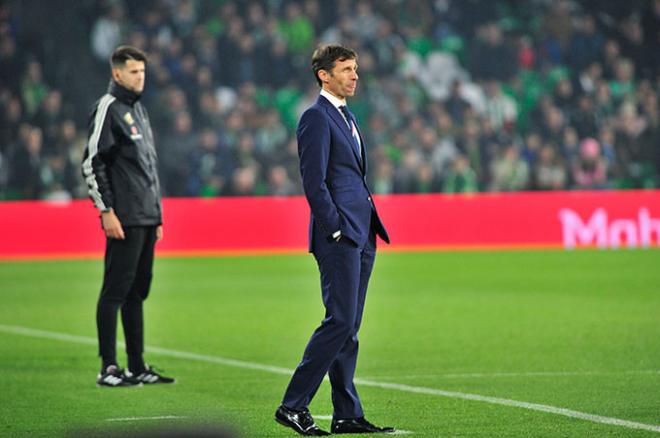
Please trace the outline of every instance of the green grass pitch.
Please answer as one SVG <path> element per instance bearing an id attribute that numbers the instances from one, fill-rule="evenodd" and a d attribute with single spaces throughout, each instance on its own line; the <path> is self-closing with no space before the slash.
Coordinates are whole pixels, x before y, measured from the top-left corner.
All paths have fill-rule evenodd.
<path id="1" fill-rule="evenodd" d="M 420 437 L 660 437 L 660 250 L 582 251 L 515 251 L 489 252 L 379 253 L 369 292 L 362 329 L 357 377 L 378 385 L 358 385 L 368 419 L 377 424 L 391 425 Z M 310 334 L 323 317 L 316 264 L 310 255 L 203 258 L 158 258 L 151 295 L 146 304 L 147 345 L 199 355 L 189 358 L 147 350 L 147 360 L 178 378 L 177 385 L 119 389 L 96 388 L 95 379 L 99 364 L 96 356 L 94 311 L 102 273 L 101 261 L 0 262 L 0 437 L 59 437 L 83 430 L 86 437 L 109 431 L 117 435 L 142 428 L 229 423 L 245 437 L 295 437 L 272 419 L 289 378 L 276 370 L 247 368 L 238 363 L 221 363 L 223 358 L 289 369 L 295 368 Z M 468 400 L 455 394 L 469 394 L 560 408 L 626 422 L 622 425 L 607 424 L 483 400 Z M 332 409 L 328 385 L 325 381 L 310 408 L 319 425 L 327 430 Z M 59 339 L 18 333 L 16 327 L 81 337 Z M 654 427 L 658 430 L 631 428 L 633 422 Z"/>

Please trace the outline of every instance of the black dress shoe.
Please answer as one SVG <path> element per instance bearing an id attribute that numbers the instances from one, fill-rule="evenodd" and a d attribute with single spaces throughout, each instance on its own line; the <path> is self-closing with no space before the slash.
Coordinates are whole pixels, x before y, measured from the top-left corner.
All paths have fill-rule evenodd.
<path id="1" fill-rule="evenodd" d="M 333 434 L 342 434 L 365 433 L 392 433 L 396 430 L 392 427 L 378 427 L 369 422 L 363 417 L 352 419 L 333 419 L 332 421 L 331 430 Z"/>
<path id="2" fill-rule="evenodd" d="M 284 426 L 292 428 L 295 431 L 302 435 L 309 436 L 326 436 L 331 434 L 318 428 L 308 410 L 296 411 L 289 409 L 284 406 L 280 406 L 275 413 L 275 420 Z"/>

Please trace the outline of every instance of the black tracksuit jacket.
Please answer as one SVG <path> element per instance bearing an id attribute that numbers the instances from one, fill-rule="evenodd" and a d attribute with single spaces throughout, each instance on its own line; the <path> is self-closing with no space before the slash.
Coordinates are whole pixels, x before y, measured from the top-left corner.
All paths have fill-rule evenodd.
<path id="1" fill-rule="evenodd" d="M 107 94 L 101 97 L 94 105 L 89 122 L 88 142 L 83 156 L 82 171 L 89 190 L 89 194 L 95 205 L 101 212 L 113 208 L 123 226 L 153 226 L 162 224 L 162 210 L 157 165 L 157 157 L 150 122 L 145 108 L 139 101 L 140 96 L 111 80 Z"/>

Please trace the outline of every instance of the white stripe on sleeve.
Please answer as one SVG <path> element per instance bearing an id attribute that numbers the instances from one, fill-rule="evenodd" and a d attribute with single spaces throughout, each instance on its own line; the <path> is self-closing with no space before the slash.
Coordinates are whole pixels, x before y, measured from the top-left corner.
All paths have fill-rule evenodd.
<path id="1" fill-rule="evenodd" d="M 101 133 L 109 105 L 116 99 L 111 94 L 105 94 L 99 101 L 94 122 L 94 130 L 88 141 L 88 156 L 83 163 L 83 173 L 86 182 L 89 188 L 89 193 L 96 207 L 101 210 L 105 210 L 106 206 L 103 202 L 92 164 L 92 160 L 98 152 L 98 145 Z"/>

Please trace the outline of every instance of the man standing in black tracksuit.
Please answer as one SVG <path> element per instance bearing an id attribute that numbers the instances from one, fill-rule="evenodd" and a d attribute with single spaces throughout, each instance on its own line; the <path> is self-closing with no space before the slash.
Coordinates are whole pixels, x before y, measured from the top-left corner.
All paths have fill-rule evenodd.
<path id="1" fill-rule="evenodd" d="M 99 350 L 103 365 L 96 383 L 101 386 L 114 387 L 158 383 L 173 383 L 174 379 L 163 376 L 144 363 L 143 301 L 148 297 L 151 282 L 155 243 L 162 238 L 162 213 L 155 147 L 147 112 L 139 100 L 144 87 L 146 56 L 141 50 L 128 46 L 120 46 L 113 53 L 111 59 L 112 78 L 108 92 L 97 101 L 90 117 L 88 139 L 82 165 L 83 174 L 89 189 L 89 195 L 100 212 L 102 225 L 107 239 L 104 266 L 104 279 L 97 307 L 97 322 Z M 118 366 L 116 355 L 117 318 L 120 309 L 128 358 L 128 372 Z"/>

